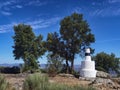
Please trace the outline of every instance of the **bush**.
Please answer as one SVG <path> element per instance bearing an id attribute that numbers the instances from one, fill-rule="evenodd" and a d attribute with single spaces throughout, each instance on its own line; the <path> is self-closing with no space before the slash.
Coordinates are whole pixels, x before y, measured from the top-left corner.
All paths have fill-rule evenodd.
<path id="1" fill-rule="evenodd" d="M 57 54 L 53 56 L 50 54 L 49 54 L 47 58 L 48 58 L 47 67 L 47 72 L 49 75 L 50 76 L 54 76 L 59 73 L 61 72 L 63 63 L 63 58 L 62 58 L 58 55 Z"/>
<path id="2" fill-rule="evenodd" d="M 81 77 L 80 76 L 80 72 L 78 72 L 74 70 L 73 73 L 73 75 L 77 78 Z"/>
<path id="3" fill-rule="evenodd" d="M 90 87 L 84 87 L 76 86 L 72 87 L 74 86 L 69 86 L 60 84 L 50 83 L 48 81 L 48 77 L 47 76 L 36 73 L 37 74 L 33 74 L 29 76 L 28 75 L 28 79 L 27 77 L 23 85 L 23 90 L 96 90 L 94 88 Z"/>
<path id="4" fill-rule="evenodd" d="M 102 72 L 107 72 L 105 69 L 99 66 L 95 68 L 97 69 L 95 70 L 104 71 Z"/>
<path id="5" fill-rule="evenodd" d="M 12 74 L 16 74 L 20 73 L 20 68 L 18 66 L 14 66 L 12 67 L 1 67 L 0 70 L 1 73 Z"/>
<path id="6" fill-rule="evenodd" d="M 47 69 L 46 68 L 44 69 L 40 69 L 41 73 L 47 73 Z"/>
<path id="7" fill-rule="evenodd" d="M 29 75 L 26 79 L 23 85 L 23 90 L 48 90 L 48 85 L 47 87 L 48 83 L 48 77 L 46 76 L 41 75 L 40 73 L 34 73 L 36 74 Z"/>
<path id="8" fill-rule="evenodd" d="M 17 90 L 15 88 L 11 87 L 9 83 L 8 83 L 3 75 L 0 75 L 0 90 Z"/>
<path id="9" fill-rule="evenodd" d="M 9 86 L 9 82 L 8 84 L 5 80 L 5 77 L 1 75 L 0 76 L 0 90 L 8 90 Z"/>

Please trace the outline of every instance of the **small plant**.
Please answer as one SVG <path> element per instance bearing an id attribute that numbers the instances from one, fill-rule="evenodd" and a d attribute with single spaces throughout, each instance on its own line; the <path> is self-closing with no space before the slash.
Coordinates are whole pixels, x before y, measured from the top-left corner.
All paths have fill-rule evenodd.
<path id="1" fill-rule="evenodd" d="M 8 90 L 9 86 L 9 82 L 8 84 L 5 80 L 5 77 L 1 75 L 0 76 L 0 90 Z"/>
<path id="2" fill-rule="evenodd" d="M 44 75 L 39 74 L 41 73 L 35 73 L 37 74 L 33 74 L 27 77 L 23 85 L 23 90 L 95 90 L 95 89 L 91 87 L 87 87 L 75 86 L 70 86 L 62 84 L 49 83 L 48 81 L 48 77 Z"/>
<path id="3" fill-rule="evenodd" d="M 34 73 L 36 74 L 29 75 L 26 79 L 23 85 L 23 90 L 48 90 L 48 77 L 44 75 L 43 77 L 43 75 L 39 73 Z"/>

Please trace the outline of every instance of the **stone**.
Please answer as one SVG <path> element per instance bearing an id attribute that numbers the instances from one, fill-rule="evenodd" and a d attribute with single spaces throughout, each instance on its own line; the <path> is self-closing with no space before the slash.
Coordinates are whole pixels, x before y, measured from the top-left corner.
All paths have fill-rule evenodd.
<path id="1" fill-rule="evenodd" d="M 120 77 L 118 78 L 112 78 L 112 80 L 120 85 Z"/>
<path id="2" fill-rule="evenodd" d="M 83 77 L 79 77 L 79 80 L 81 80 L 93 82 L 95 79 L 95 78 Z"/>
<path id="3" fill-rule="evenodd" d="M 90 84 L 94 86 L 94 85 L 98 86 L 101 85 L 105 87 L 108 87 L 114 89 L 118 89 L 120 87 L 114 83 L 111 79 L 100 78 L 96 78 L 96 79 Z"/>
<path id="4" fill-rule="evenodd" d="M 100 83 L 107 84 L 114 85 L 114 82 L 112 80 L 108 79 L 100 78 L 96 78 L 94 82 L 95 83 Z"/>
<path id="5" fill-rule="evenodd" d="M 111 77 L 110 74 L 107 73 L 102 71 L 97 71 L 96 77 L 103 78 L 110 78 Z"/>

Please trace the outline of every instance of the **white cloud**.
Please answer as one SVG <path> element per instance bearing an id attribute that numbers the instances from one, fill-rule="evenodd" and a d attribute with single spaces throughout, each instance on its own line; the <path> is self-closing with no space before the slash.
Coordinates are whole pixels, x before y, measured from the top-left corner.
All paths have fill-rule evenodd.
<path id="1" fill-rule="evenodd" d="M 24 7 L 21 5 L 16 5 L 15 7 L 20 8 Z"/>
<path id="2" fill-rule="evenodd" d="M 10 0 L 12 1 L 0 2 L 0 9 L 4 7 L 5 7 L 15 4 L 13 3 L 17 3 L 17 1 L 16 0 Z"/>
<path id="3" fill-rule="evenodd" d="M 4 2 L 2 5 L 4 6 L 12 4 L 11 3 L 11 1 L 6 1 L 8 2 Z"/>
<path id="4" fill-rule="evenodd" d="M 47 2 L 41 2 L 40 0 L 36 0 L 34 1 L 30 1 L 24 5 L 29 6 L 33 5 L 36 6 L 42 6 L 47 4 Z"/>
<path id="5" fill-rule="evenodd" d="M 59 23 L 60 17 L 53 17 L 55 18 L 45 19 L 40 19 L 28 21 L 25 21 L 24 24 L 27 24 L 32 26 L 33 30 L 35 30 L 43 28 L 47 28 L 51 26 L 51 25 L 55 25 L 58 21 Z M 0 25 L 0 33 L 5 33 L 9 32 L 13 30 L 13 26 L 19 24 L 17 23 L 10 23 L 12 24 Z"/>
<path id="6" fill-rule="evenodd" d="M 90 12 L 90 15 L 93 16 L 104 16 L 104 14 L 103 14 L 105 10 L 103 9 L 97 9 L 95 10 Z"/>
<path id="7" fill-rule="evenodd" d="M 5 11 L 1 11 L 2 14 L 5 15 L 9 16 L 13 14 L 10 12 Z"/>
<path id="8" fill-rule="evenodd" d="M 19 5 L 15 5 L 20 2 L 17 0 L 9 0 L 11 1 L 0 2 L 0 13 L 4 15 L 8 15 L 6 16 L 12 15 L 12 12 L 10 10 L 14 8 L 22 8 L 22 6 L 18 4 Z"/>
<path id="9" fill-rule="evenodd" d="M 120 0 L 105 0 L 101 1 L 94 1 L 89 4 L 91 6 L 86 7 L 88 6 L 80 6 L 76 7 L 71 10 L 72 14 L 74 12 L 80 13 L 87 14 L 94 17 L 95 16 L 105 17 L 114 16 L 120 16 L 120 7 L 119 3 L 120 5 Z"/>
<path id="10" fill-rule="evenodd" d="M 5 33 L 11 31 L 14 25 L 14 23 L 10 23 L 12 24 L 0 25 L 0 33 Z"/>
<path id="11" fill-rule="evenodd" d="M 116 8 L 112 7 L 106 7 L 108 8 L 98 9 L 94 10 L 89 12 L 90 15 L 93 16 L 100 16 L 104 17 L 109 16 L 119 16 L 120 14 L 120 7 L 114 7 Z"/>
<path id="12" fill-rule="evenodd" d="M 116 3 L 120 3 L 120 0 L 108 0 L 108 3 L 112 3 L 110 4 Z"/>
<path id="13" fill-rule="evenodd" d="M 20 9 L 25 7 L 23 6 L 42 6 L 47 4 L 47 2 L 44 2 L 40 0 L 11 0 L 2 2 L 0 0 L 0 13 L 2 13 L 4 15 L 10 15 L 13 13 L 11 11 L 14 9 Z M 8 13 L 8 11 L 9 11 L 9 12 Z"/>
<path id="14" fill-rule="evenodd" d="M 59 17 L 54 17 L 56 18 L 45 19 L 47 20 L 40 19 L 32 21 L 26 22 L 26 24 L 28 24 L 32 26 L 34 28 L 32 29 L 37 29 L 46 28 L 57 23 L 60 19 Z"/>

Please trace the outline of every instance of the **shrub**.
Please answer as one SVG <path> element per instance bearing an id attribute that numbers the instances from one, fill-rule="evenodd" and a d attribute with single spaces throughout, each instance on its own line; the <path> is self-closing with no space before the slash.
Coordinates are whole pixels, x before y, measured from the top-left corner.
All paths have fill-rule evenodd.
<path id="1" fill-rule="evenodd" d="M 20 73 L 20 68 L 18 66 L 14 66 L 12 67 L 1 67 L 0 69 L 1 73 L 11 74 L 15 74 Z"/>
<path id="2" fill-rule="evenodd" d="M 8 83 L 3 75 L 0 75 L 0 90 L 17 90 L 15 88 L 11 87 L 9 83 Z"/>
<path id="3" fill-rule="evenodd" d="M 47 76 L 36 73 L 37 74 L 33 74 L 29 76 L 28 75 L 28 79 L 27 77 L 23 85 L 23 90 L 96 90 L 94 88 L 90 87 L 84 87 L 76 86 L 72 87 L 74 86 L 69 86 L 61 84 L 49 83 L 48 81 L 48 77 Z"/>
<path id="4" fill-rule="evenodd" d="M 48 90 L 48 85 L 47 87 L 48 83 L 48 77 L 46 76 L 41 75 L 40 73 L 34 73 L 36 74 L 29 75 L 26 79 L 23 85 L 23 90 Z"/>
<path id="5" fill-rule="evenodd" d="M 42 69 L 40 69 L 41 73 L 47 73 L 47 69 L 46 68 L 44 69 L 40 68 Z"/>
<path id="6" fill-rule="evenodd" d="M 73 75 L 77 78 L 81 77 L 80 76 L 80 72 L 78 72 L 74 70 L 73 73 Z"/>
<path id="7" fill-rule="evenodd" d="M 96 70 L 102 71 L 106 72 L 107 71 L 103 68 L 99 66 L 95 68 L 97 69 Z"/>
<path id="8" fill-rule="evenodd" d="M 49 75 L 50 76 L 54 76 L 59 73 L 60 73 L 61 69 L 62 71 L 63 58 L 62 59 L 59 55 L 55 54 L 57 55 L 53 55 L 49 54 L 47 57 L 48 60 L 47 65 L 47 71 Z"/>
<path id="9" fill-rule="evenodd" d="M 5 81 L 5 77 L 1 75 L 0 76 L 0 90 L 8 90 L 9 84 Z"/>

